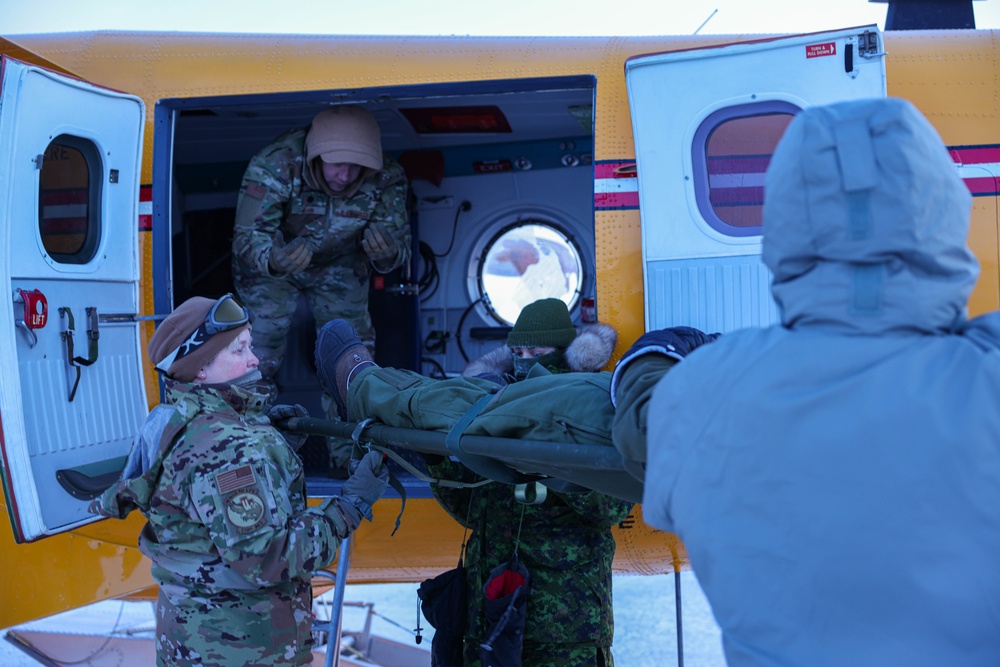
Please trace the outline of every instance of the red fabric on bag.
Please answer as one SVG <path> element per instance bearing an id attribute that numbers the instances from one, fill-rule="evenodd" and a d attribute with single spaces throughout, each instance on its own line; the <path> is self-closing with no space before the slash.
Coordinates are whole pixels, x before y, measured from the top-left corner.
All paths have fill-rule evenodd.
<path id="1" fill-rule="evenodd" d="M 525 584 L 525 578 L 520 574 L 511 570 L 505 570 L 501 575 L 493 578 L 487 585 L 485 591 L 486 598 L 489 600 L 496 600 L 513 593 L 516 589 Z"/>

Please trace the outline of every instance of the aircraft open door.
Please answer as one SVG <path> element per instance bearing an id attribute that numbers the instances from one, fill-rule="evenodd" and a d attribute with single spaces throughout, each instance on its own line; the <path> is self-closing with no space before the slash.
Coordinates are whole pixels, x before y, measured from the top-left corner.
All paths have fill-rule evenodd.
<path id="1" fill-rule="evenodd" d="M 764 174 L 776 144 L 794 115 L 805 107 L 844 100 L 886 96 L 883 38 L 875 25 L 862 27 L 632 57 L 626 63 L 626 77 L 636 150 L 642 235 L 646 330 L 683 324 L 714 332 L 771 324 L 778 315 L 769 291 L 770 275 L 760 260 Z"/>
<path id="2" fill-rule="evenodd" d="M 107 90 L 6 57 L 0 61 L 0 289 L 0 443 L 5 500 L 16 541 L 22 542 L 68 530 L 95 519 L 87 511 L 88 502 L 120 472 L 133 435 L 147 412 L 137 314 L 139 310 L 138 207 L 144 105 L 140 98 Z"/>

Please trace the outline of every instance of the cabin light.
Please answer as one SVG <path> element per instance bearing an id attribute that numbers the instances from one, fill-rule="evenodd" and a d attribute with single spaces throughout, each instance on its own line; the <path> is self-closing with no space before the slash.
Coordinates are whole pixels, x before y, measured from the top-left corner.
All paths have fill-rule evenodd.
<path id="1" fill-rule="evenodd" d="M 506 118 L 497 106 L 474 106 L 467 107 L 408 108 L 400 110 L 418 134 L 477 133 L 510 133 L 512 130 Z"/>

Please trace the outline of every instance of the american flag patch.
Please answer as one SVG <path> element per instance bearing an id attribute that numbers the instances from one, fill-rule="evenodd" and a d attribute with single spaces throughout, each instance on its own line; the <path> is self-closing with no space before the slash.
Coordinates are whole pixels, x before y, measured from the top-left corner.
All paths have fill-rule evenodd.
<path id="1" fill-rule="evenodd" d="M 234 490 L 246 487 L 254 484 L 255 478 L 251 465 L 244 465 L 237 468 L 216 474 L 216 483 L 219 489 L 220 493 L 224 495 Z"/>
<path id="2" fill-rule="evenodd" d="M 258 183 L 254 183 L 247 186 L 245 193 L 245 196 L 250 198 L 259 200 L 263 199 L 266 193 L 266 187 Z"/>

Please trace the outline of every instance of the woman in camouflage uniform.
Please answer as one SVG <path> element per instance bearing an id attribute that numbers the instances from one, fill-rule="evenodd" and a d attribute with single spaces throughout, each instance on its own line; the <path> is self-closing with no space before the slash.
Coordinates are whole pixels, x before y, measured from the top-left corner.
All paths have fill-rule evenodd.
<path id="1" fill-rule="evenodd" d="M 151 572 L 160 587 L 157 609 L 157 665 L 311 665 L 311 572 L 332 562 L 340 542 L 357 527 L 363 516 L 371 519 L 371 505 L 381 496 L 387 478 L 377 453 L 363 459 L 356 473 L 344 483 L 342 495 L 308 509 L 302 465 L 296 453 L 263 411 L 266 396 L 254 390 L 260 376 L 252 349 L 248 311 L 228 295 L 216 301 L 196 296 L 182 304 L 160 325 L 149 344 L 149 358 L 165 376 L 167 402 L 153 410 L 135 440 L 123 477 L 92 505 L 92 512 L 121 519 L 137 508 L 148 520 L 138 540 L 141 551 L 152 560 Z M 287 405 L 273 409 L 282 417 Z"/>

